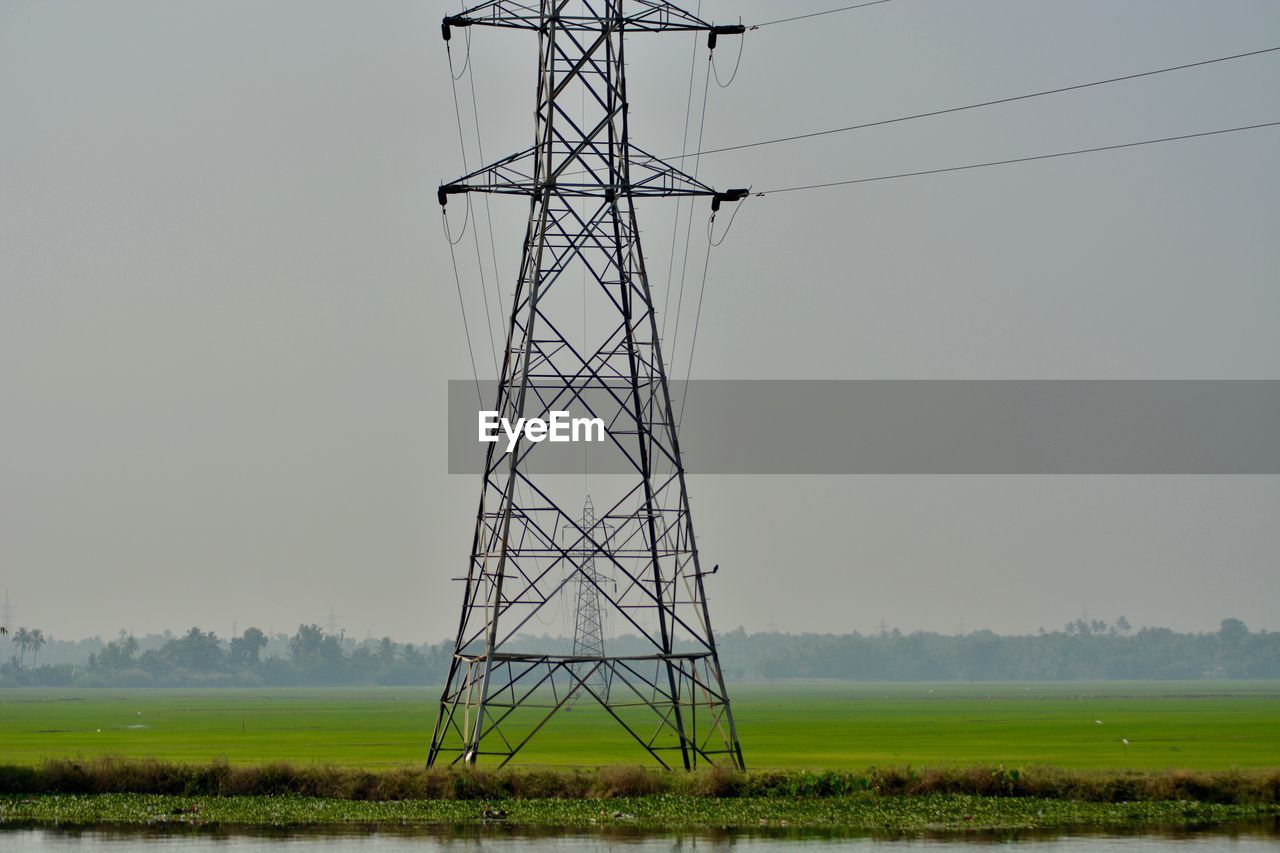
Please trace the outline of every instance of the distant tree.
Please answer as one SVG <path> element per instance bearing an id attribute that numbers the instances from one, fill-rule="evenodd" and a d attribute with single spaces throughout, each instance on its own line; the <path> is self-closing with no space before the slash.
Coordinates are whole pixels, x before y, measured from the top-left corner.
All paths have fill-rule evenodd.
<path id="1" fill-rule="evenodd" d="M 340 632 L 338 635 L 325 634 L 320 645 L 319 651 L 321 660 L 329 667 L 335 667 L 340 665 L 344 657 L 342 645 L 343 636 Z"/>
<path id="2" fill-rule="evenodd" d="M 128 669 L 134 665 L 133 657 L 139 648 L 139 644 L 136 638 L 121 631 L 119 638 L 108 643 L 96 657 L 91 668 L 100 669 L 107 672 L 118 672 Z"/>
<path id="3" fill-rule="evenodd" d="M 25 655 L 31 646 L 31 633 L 26 627 L 19 627 L 13 636 L 12 641 L 19 651 L 19 665 L 21 666 L 25 661 Z"/>
<path id="4" fill-rule="evenodd" d="M 320 647 L 324 639 L 324 632 L 318 625 L 313 624 L 309 625 L 300 625 L 296 633 L 289 639 L 288 646 L 289 655 L 295 665 L 303 666 L 316 660 L 319 656 Z"/>
<path id="5" fill-rule="evenodd" d="M 1221 621 L 1217 641 L 1218 648 L 1216 659 L 1216 666 L 1222 673 L 1239 677 L 1249 673 L 1253 668 L 1251 659 L 1248 627 L 1241 619 L 1229 618 Z"/>
<path id="6" fill-rule="evenodd" d="M 1248 637 L 1249 633 L 1247 626 L 1243 621 L 1237 618 L 1228 618 L 1221 621 L 1219 633 L 1219 637 L 1224 646 L 1235 647 Z"/>
<path id="7" fill-rule="evenodd" d="M 177 667 L 195 672 L 211 672 L 219 670 L 224 654 L 215 632 L 203 632 L 197 627 L 193 627 L 180 638 L 168 641 L 161 649 L 161 656 Z"/>
<path id="8" fill-rule="evenodd" d="M 407 665 L 413 669 L 420 669 L 424 667 L 426 663 L 426 657 L 420 652 L 410 643 L 405 643 L 402 648 L 402 661 Z"/>
<path id="9" fill-rule="evenodd" d="M 297 633 L 289 639 L 288 646 L 290 658 L 296 671 L 311 678 L 318 678 L 323 681 L 341 680 L 346 660 L 342 647 L 340 636 L 326 634 L 318 625 L 299 625 Z"/>
<path id="10" fill-rule="evenodd" d="M 259 629 L 255 627 L 250 627 L 243 632 L 242 636 L 234 638 L 230 641 L 230 658 L 233 665 L 243 667 L 247 666 L 252 667 L 257 666 L 260 662 L 260 652 L 268 643 L 266 635 Z"/>
<path id="11" fill-rule="evenodd" d="M 47 639 L 41 629 L 32 629 L 30 636 L 30 644 L 33 656 L 33 666 L 34 666 L 40 650 L 47 643 Z"/>
<path id="12" fill-rule="evenodd" d="M 1132 626 L 1125 616 L 1121 615 L 1115 622 L 1114 626 L 1116 631 L 1126 637 L 1132 630 Z"/>
<path id="13" fill-rule="evenodd" d="M 375 660 L 373 650 L 366 645 L 358 645 L 351 653 L 348 660 L 352 668 L 356 671 L 364 674 L 366 679 L 371 670 L 371 665 Z"/>

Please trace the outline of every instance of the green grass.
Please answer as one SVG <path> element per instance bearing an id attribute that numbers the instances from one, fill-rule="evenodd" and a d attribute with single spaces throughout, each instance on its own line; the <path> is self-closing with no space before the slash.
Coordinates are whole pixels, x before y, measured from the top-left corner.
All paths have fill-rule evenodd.
<path id="1" fill-rule="evenodd" d="M 790 800 L 767 798 L 715 799 L 669 796 L 600 800 L 420 801 L 358 802 L 298 797 L 254 797 L 198 798 L 118 794 L 90 796 L 45 796 L 30 798 L 0 798 L 0 825 L 36 823 L 66 826 L 103 824 L 291 826 L 496 824 L 515 827 L 671 829 L 678 827 L 832 829 L 889 832 L 1071 828 L 1113 829 L 1189 825 L 1201 826 L 1273 818 L 1280 814 L 1275 806 L 1230 806 L 1183 802 L 1101 803 L 943 795 L 912 797 L 854 797 Z"/>
<path id="2" fill-rule="evenodd" d="M 1280 767 L 1280 682 L 1205 681 L 1168 683 L 1120 682 L 1052 684 L 751 684 L 730 687 L 748 765 L 753 768 L 862 768 L 876 766 L 1050 765 L 1074 769 L 1213 769 Z M 34 765 L 48 758 L 114 756 L 200 763 L 223 757 L 235 765 L 278 760 L 376 769 L 420 764 L 425 758 L 437 693 L 434 689 L 370 688 L 364 689 L 164 690 L 0 689 L 0 764 Z M 643 763 L 644 756 L 603 712 L 583 705 L 553 721 L 521 755 L 521 763 L 588 766 L 612 763 Z"/>

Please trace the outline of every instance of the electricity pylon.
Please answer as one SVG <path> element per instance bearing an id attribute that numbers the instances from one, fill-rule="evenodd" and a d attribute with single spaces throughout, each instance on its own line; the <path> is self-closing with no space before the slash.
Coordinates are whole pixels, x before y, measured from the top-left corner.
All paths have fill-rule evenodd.
<path id="1" fill-rule="evenodd" d="M 577 572 L 575 622 L 572 657 L 580 661 L 575 668 L 575 673 L 581 673 L 583 686 L 593 694 L 607 699 L 609 687 L 606 669 L 595 665 L 595 661 L 604 659 L 604 618 L 599 593 L 609 581 L 607 577 L 597 571 L 594 551 L 587 547 L 580 554 L 580 566 Z M 576 526 L 570 527 L 570 536 L 576 528 L 596 536 L 598 527 L 606 525 L 596 520 L 593 502 L 588 494 L 585 501 L 580 528 Z M 569 704 L 574 704 L 584 691 L 576 691 Z"/>
<path id="2" fill-rule="evenodd" d="M 507 330 L 495 410 L 511 423 L 576 407 L 607 422 L 607 446 L 629 473 L 609 480 L 614 486 L 594 527 L 560 508 L 578 502 L 567 495 L 563 478 L 532 475 L 530 462 L 548 447 L 522 438 L 513 451 L 489 444 L 457 638 L 432 738 L 428 763 L 508 763 L 575 695 L 595 699 L 649 755 L 666 767 L 721 762 L 744 766 L 711 626 L 668 383 L 634 207 L 636 198 L 707 196 L 713 209 L 746 196 L 747 190 L 718 191 L 632 144 L 629 132 L 623 37 L 634 32 L 706 31 L 712 48 L 718 35 L 743 33 L 742 26 L 716 27 L 668 3 L 647 0 L 495 0 L 443 20 L 445 40 L 459 27 L 483 26 L 536 31 L 539 57 L 534 145 L 440 187 L 439 201 L 472 192 L 528 196 L 530 212 Z M 594 587 L 600 605 L 623 631 L 639 636 L 645 649 L 629 655 L 576 655 L 517 636 L 534 619 L 547 619 L 573 592 L 573 580 Z M 599 583 L 600 563 L 616 582 L 616 589 Z"/>

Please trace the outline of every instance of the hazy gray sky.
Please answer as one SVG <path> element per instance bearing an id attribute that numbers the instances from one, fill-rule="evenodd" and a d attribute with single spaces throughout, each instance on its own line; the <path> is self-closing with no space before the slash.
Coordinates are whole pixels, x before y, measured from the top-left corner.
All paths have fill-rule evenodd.
<path id="1" fill-rule="evenodd" d="M 479 482 L 445 474 L 445 381 L 471 375 L 434 188 L 463 173 L 439 18 L 458 8 L 426 0 L 3 2 L 0 12 L 0 586 L 12 594 L 19 622 L 61 635 L 258 624 L 281 631 L 337 613 L 347 631 L 438 641 L 453 631 Z M 694 375 L 724 378 L 1280 378 L 1280 129 L 1031 164 L 749 200 L 711 264 Z M 1280 628 L 1280 477 L 696 477 L 690 484 L 705 559 L 725 567 L 708 590 L 720 628 L 844 631 L 887 623 L 908 629 L 1032 631 L 1090 614 L 1200 630 L 1237 615 L 1254 627 Z M 737 81 L 710 92 L 705 147 L 824 129 L 1280 45 L 1280 5 L 1270 0 L 895 1 L 864 10 L 749 32 Z M 995 108 L 704 158 L 700 175 L 719 186 L 772 187 L 955 165 L 1280 120 L 1280 53 Z M 471 58 L 489 160 L 530 144 L 536 51 L 530 34 L 474 31 Z M 693 38 L 639 35 L 628 43 L 634 141 L 660 155 L 680 152 Z M 526 206 L 500 198 L 492 207 L 504 291 L 511 288 Z M 674 204 L 641 205 L 651 269 L 661 296 L 666 283 Z M 704 1 L 704 17 L 751 22 L 841 4 Z M 460 257 L 473 323 L 482 315 L 473 248 Z M 691 268 L 701 270 L 706 210 L 696 210 Z M 735 56 L 731 41 L 716 61 L 726 77 Z M 697 51 L 695 119 L 706 65 Z"/>

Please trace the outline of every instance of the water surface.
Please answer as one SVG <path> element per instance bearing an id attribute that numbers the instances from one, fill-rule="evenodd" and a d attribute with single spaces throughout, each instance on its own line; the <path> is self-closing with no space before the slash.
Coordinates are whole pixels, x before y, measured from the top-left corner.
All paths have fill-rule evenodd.
<path id="1" fill-rule="evenodd" d="M 440 851 L 496 851 L 500 853 L 532 853 L 543 849 L 579 853 L 614 850 L 648 853 L 664 851 L 749 851 L 755 853 L 822 850 L 895 852 L 921 849 L 939 853 L 1025 849 L 1029 853 L 1159 853 L 1224 850 L 1234 853 L 1271 853 L 1280 848 L 1280 832 L 1274 823 L 1223 830 L 1183 830 L 1142 834 L 1014 833 L 895 837 L 874 837 L 802 832 L 783 834 L 692 832 L 651 834 L 638 832 L 552 833 L 487 829 L 390 829 L 335 831 L 272 831 L 205 829 L 94 828 L 90 829 L 29 828 L 0 830 L 0 849 L 7 851 L 43 851 L 87 853 L 122 853 L 129 850 L 174 851 L 181 853 L 335 853 L 352 849 L 377 853 L 436 853 Z"/>

